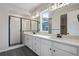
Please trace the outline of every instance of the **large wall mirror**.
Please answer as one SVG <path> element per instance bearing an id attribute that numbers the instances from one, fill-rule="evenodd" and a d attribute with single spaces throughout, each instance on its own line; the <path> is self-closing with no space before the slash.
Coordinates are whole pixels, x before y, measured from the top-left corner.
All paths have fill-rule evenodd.
<path id="1" fill-rule="evenodd" d="M 75 10 L 73 11 L 67 12 L 67 14 L 64 14 L 60 15 L 60 33 L 65 35 L 69 34 L 67 35 L 72 35 L 79 36 L 79 17 L 78 19 L 79 12 L 78 14 L 79 10 Z"/>

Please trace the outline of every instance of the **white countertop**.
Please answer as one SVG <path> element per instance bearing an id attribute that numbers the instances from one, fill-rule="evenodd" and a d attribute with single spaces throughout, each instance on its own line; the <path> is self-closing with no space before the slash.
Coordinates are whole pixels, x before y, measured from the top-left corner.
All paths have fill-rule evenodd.
<path id="1" fill-rule="evenodd" d="M 37 34 L 33 34 L 29 32 L 24 32 L 24 34 L 26 34 L 37 37 L 44 38 L 48 40 L 55 41 L 55 42 L 59 42 L 71 45 L 76 46 L 78 46 L 79 48 L 79 37 L 77 36 L 71 37 L 70 35 L 69 37 L 57 38 L 56 35 L 49 35 Z"/>

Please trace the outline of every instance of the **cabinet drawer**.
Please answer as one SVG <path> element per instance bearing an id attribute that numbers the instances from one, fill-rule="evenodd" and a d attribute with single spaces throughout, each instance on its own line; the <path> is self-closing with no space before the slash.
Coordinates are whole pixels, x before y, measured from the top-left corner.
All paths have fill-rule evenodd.
<path id="1" fill-rule="evenodd" d="M 41 39 L 41 41 L 43 44 L 52 45 L 52 42 L 48 40 L 44 39 Z"/>
<path id="2" fill-rule="evenodd" d="M 77 48 L 76 47 L 72 47 L 72 46 L 60 43 L 58 43 L 54 42 L 54 47 L 55 47 L 62 50 L 69 52 L 73 54 L 77 54 Z"/>
<path id="3" fill-rule="evenodd" d="M 73 56 L 73 54 L 60 50 L 56 48 L 54 48 L 55 52 L 53 52 L 53 55 L 56 56 Z"/>

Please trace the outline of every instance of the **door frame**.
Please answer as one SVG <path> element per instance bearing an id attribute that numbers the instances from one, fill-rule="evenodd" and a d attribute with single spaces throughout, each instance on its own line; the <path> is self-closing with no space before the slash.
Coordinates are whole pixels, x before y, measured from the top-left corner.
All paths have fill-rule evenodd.
<path id="1" fill-rule="evenodd" d="M 8 28 L 9 32 L 9 46 L 11 46 L 10 41 L 10 23 L 11 17 L 19 18 L 20 20 L 20 43 L 18 44 L 22 44 L 22 18 L 20 17 L 13 16 L 9 15 L 8 19 L 9 18 L 8 22 L 9 22 L 8 26 L 9 24 L 9 30 Z"/>

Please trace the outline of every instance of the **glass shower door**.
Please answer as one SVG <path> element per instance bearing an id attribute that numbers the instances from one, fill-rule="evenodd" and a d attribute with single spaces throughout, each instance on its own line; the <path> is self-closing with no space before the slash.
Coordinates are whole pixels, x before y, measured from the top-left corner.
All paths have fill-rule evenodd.
<path id="1" fill-rule="evenodd" d="M 12 17 L 10 19 L 10 45 L 15 45 L 20 43 L 20 18 Z"/>

